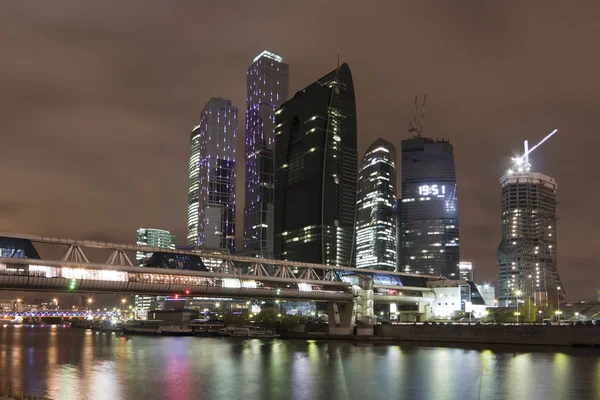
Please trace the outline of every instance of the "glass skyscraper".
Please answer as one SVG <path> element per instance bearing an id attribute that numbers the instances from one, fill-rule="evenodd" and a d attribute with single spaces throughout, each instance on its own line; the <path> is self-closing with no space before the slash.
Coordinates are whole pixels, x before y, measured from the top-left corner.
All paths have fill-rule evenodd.
<path id="1" fill-rule="evenodd" d="M 236 136 L 238 128 L 238 109 L 232 105 L 231 101 L 226 99 L 212 97 L 201 112 L 200 123 L 192 130 L 190 149 L 188 208 L 188 226 L 187 243 L 192 246 L 200 246 L 234 251 L 235 241 L 236 155 Z"/>
<path id="2" fill-rule="evenodd" d="M 500 306 L 515 306 L 516 297 L 524 298 L 533 296 L 537 305 L 548 305 L 548 298 L 556 299 L 557 288 L 561 286 L 557 270 L 556 199 L 557 186 L 555 179 L 541 173 L 525 171 L 517 172 L 510 171 L 501 178 L 502 196 L 502 239 L 497 252 L 497 287 Z"/>
<path id="3" fill-rule="evenodd" d="M 175 249 L 175 238 L 169 231 L 165 230 L 149 228 L 139 228 L 136 233 L 136 245 L 141 246 L 147 246 L 164 248 Z M 138 317 L 145 318 L 145 312 L 151 308 L 153 300 L 155 302 L 158 296 L 135 295 L 134 300 L 134 305 Z M 136 252 L 136 265 L 140 266 L 144 266 L 147 261 L 154 254 L 152 253 Z"/>
<path id="4" fill-rule="evenodd" d="M 400 208 L 401 218 L 401 232 L 400 267 L 402 271 L 424 274 L 441 275 L 451 279 L 459 279 L 459 228 L 457 206 L 456 181 L 453 148 L 449 141 L 439 140 L 418 136 L 402 141 L 402 203 Z"/>
<path id="5" fill-rule="evenodd" d="M 392 144 L 383 139 L 377 139 L 367 150 L 360 165 L 358 177 L 358 189 L 356 235 L 356 267 L 386 270 L 396 270 L 396 216 L 394 210 L 396 199 L 396 149 Z"/>
<path id="6" fill-rule="evenodd" d="M 275 192 L 274 256 L 281 259 L 344 266 L 354 265 L 354 237 L 357 190 L 357 131 L 355 97 L 351 71 L 346 63 L 296 94 L 276 112 Z"/>
<path id="7" fill-rule="evenodd" d="M 246 126 L 245 143 L 246 168 L 245 183 L 244 230 L 244 248 L 254 255 L 269 258 L 273 257 L 274 180 L 275 120 L 275 112 L 288 98 L 288 65 L 284 63 L 281 56 L 265 50 L 256 57 L 247 72 Z"/>
<path id="8" fill-rule="evenodd" d="M 175 238 L 169 231 L 165 230 L 149 228 L 138 228 L 136 236 L 136 244 L 139 246 L 148 246 L 175 249 Z M 136 252 L 136 265 L 143 266 L 145 261 L 151 257 L 153 253 Z"/>

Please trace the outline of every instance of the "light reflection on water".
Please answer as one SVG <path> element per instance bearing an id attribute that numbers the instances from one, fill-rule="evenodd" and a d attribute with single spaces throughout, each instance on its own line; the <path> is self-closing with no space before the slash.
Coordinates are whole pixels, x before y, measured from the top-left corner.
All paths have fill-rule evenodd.
<path id="1" fill-rule="evenodd" d="M 600 398 L 600 349 L 587 349 L 494 346 L 451 348 L 388 344 L 377 345 L 339 341 L 234 339 L 202 338 L 118 337 L 112 333 L 104 333 L 58 327 L 9 327 L 0 328 L 0 384 L 8 383 L 33 393 L 56 399 L 294 399 L 447 399 L 462 398 L 559 399 Z"/>

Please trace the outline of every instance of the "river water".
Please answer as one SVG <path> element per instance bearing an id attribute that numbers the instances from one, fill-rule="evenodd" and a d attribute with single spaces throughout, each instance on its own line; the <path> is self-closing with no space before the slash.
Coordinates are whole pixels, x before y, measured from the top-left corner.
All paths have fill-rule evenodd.
<path id="1" fill-rule="evenodd" d="M 179 337 L 120 337 L 116 334 L 61 327 L 0 326 L 0 385 L 8 385 L 55 399 L 228 399 L 365 399 L 600 399 L 600 349 L 582 349 L 506 346 L 487 346 L 454 348 L 400 344 L 367 344 L 338 341 Z"/>

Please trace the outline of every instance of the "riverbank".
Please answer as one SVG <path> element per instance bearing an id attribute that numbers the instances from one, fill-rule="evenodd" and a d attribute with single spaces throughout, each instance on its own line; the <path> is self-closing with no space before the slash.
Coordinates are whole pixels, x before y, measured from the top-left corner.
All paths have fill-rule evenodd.
<path id="1" fill-rule="evenodd" d="M 460 343 L 471 344 L 533 345 L 552 346 L 593 347 L 600 347 L 600 326 L 558 326 L 536 325 L 526 326 L 496 325 L 378 325 L 374 327 L 374 336 L 352 335 L 331 335 L 327 333 L 314 333 L 290 332 L 282 334 L 283 338 L 334 340 L 346 340 L 368 342 L 418 342 L 452 344 Z"/>
<path id="2" fill-rule="evenodd" d="M 50 398 L 30 394 L 20 389 L 13 388 L 9 386 L 5 386 L 0 388 L 0 400 L 15 400 L 13 399 L 22 400 L 52 400 Z"/>

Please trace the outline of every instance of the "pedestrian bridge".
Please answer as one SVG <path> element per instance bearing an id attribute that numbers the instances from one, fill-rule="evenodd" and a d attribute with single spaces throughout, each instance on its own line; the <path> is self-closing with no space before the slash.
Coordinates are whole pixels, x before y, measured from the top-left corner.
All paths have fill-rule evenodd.
<path id="1" fill-rule="evenodd" d="M 0 258 L 0 288 L 18 290 L 88 293 L 105 293 L 159 295 L 202 296 L 268 299 L 294 299 L 324 301 L 333 300 L 350 302 L 353 298 L 351 287 L 347 282 L 287 278 L 241 274 L 234 275 L 220 272 L 210 272 L 182 270 L 174 270 L 146 267 L 86 264 L 47 260 Z"/>
<path id="2" fill-rule="evenodd" d="M 430 303 L 434 298 L 433 291 L 427 287 L 427 281 L 445 279 L 441 277 L 388 271 L 369 270 L 337 266 L 239 256 L 202 249 L 174 249 L 11 233 L 0 233 L 0 288 L 12 290 L 94 293 L 230 297 L 236 298 L 278 299 L 349 302 L 356 298 L 356 275 L 373 280 L 374 299 L 389 302 L 395 298 L 402 303 Z M 67 248 L 60 260 L 42 259 L 32 243 L 39 243 Z M 108 261 L 101 263 L 90 262 L 85 252 L 85 248 L 104 249 L 109 253 Z M 127 252 L 139 252 L 154 254 L 143 267 L 132 265 Z"/>

